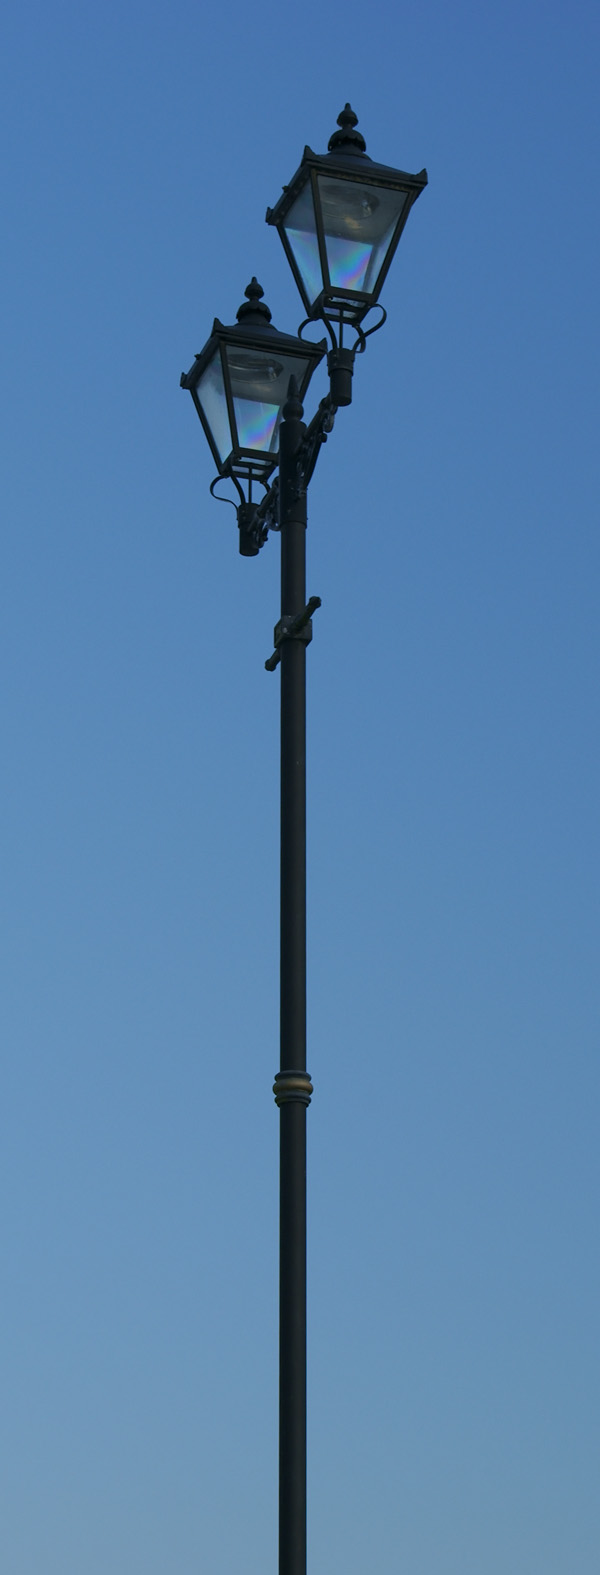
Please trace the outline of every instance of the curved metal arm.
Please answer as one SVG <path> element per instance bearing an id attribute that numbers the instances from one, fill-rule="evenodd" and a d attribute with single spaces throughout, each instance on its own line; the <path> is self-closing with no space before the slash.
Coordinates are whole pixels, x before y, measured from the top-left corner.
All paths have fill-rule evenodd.
<path id="1" fill-rule="evenodd" d="M 331 324 L 324 314 L 322 314 L 321 319 L 323 321 L 332 341 L 333 349 L 337 348 L 337 341 Z M 298 337 L 302 339 L 303 337 L 303 330 L 307 325 L 316 320 L 312 318 L 305 318 L 298 329 Z M 312 341 L 305 341 L 309 343 L 315 343 Z"/>
<path id="2" fill-rule="evenodd" d="M 225 498 L 217 494 L 214 489 L 219 482 L 223 480 L 232 480 L 238 492 L 242 506 L 246 502 L 242 488 L 235 475 L 223 476 L 220 474 L 213 479 L 209 489 L 211 495 L 215 500 L 228 504 L 236 509 L 238 508 L 234 500 Z"/>
<path id="3" fill-rule="evenodd" d="M 357 339 L 353 349 L 355 353 L 363 353 L 366 348 L 366 339 L 382 327 L 387 319 L 387 311 L 380 303 L 376 303 L 372 310 L 377 309 L 381 311 L 382 315 L 379 320 L 371 327 L 364 332 L 361 325 L 356 324 Z"/>
<path id="4" fill-rule="evenodd" d="M 354 329 L 357 335 L 356 341 L 352 347 L 353 354 L 364 352 L 366 339 L 381 328 L 387 319 L 387 311 L 380 302 L 376 302 L 368 311 L 379 310 L 382 314 L 378 322 L 365 331 L 360 322 L 354 321 L 352 315 L 344 316 L 344 307 L 336 300 L 325 297 L 318 318 L 305 318 L 298 329 L 298 337 L 303 338 L 303 331 L 310 322 L 317 321 L 322 321 L 330 337 L 333 350 L 337 351 L 343 347 L 343 332 L 345 326 Z M 334 320 L 337 328 L 337 335 L 327 309 L 328 303 L 335 314 Z"/>

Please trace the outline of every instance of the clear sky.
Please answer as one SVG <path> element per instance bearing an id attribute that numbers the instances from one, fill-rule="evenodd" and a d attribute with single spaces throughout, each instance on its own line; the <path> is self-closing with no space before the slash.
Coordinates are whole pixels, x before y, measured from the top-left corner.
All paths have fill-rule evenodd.
<path id="1" fill-rule="evenodd" d="M 2 1311 L 1 1455 L 5 1575 L 260 1575 L 276 1570 L 277 1121 L 270 1088 L 277 1065 L 278 685 L 264 669 L 278 612 L 278 539 L 253 561 L 238 557 L 234 515 L 208 497 L 214 468 L 190 399 L 177 386 L 217 315 L 230 322 L 255 272 L 280 328 L 294 332 L 303 313 L 281 246 L 263 218 L 309 143 L 321 152 L 348 98 L 376 160 L 430 173 L 384 288 L 389 321 L 356 368 L 354 405 L 340 414 L 310 490 L 308 591 L 323 598 L 309 655 L 309 1064 L 316 1090 L 309 1116 L 309 1575 L 598 1575 L 598 1337 L 597 735 L 598 407 L 598 8 L 547 1 L 265 6 L 23 0 L 2 21 L 2 428 L 5 516 L 2 547 Z M 318 373 L 306 413 L 326 389 Z"/>

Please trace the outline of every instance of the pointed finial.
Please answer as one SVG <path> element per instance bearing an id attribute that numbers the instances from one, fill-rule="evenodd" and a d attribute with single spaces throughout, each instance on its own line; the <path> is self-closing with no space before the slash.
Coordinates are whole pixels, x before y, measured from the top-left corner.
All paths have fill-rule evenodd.
<path id="1" fill-rule="evenodd" d="M 300 400 L 299 395 L 298 385 L 296 377 L 292 374 L 289 379 L 287 399 L 283 407 L 282 416 L 284 420 L 301 419 L 303 415 L 303 406 Z"/>
<path id="2" fill-rule="evenodd" d="M 329 151 L 341 150 L 365 153 L 366 149 L 366 143 L 361 133 L 355 129 L 358 123 L 358 118 L 350 104 L 348 102 L 336 120 L 340 129 L 331 136 L 328 146 Z"/>
<path id="3" fill-rule="evenodd" d="M 262 300 L 264 293 L 263 289 L 254 275 L 244 292 L 247 299 L 239 308 L 237 314 L 237 320 L 241 321 L 251 314 L 260 314 L 270 321 L 272 315 L 269 308 Z"/>
<path id="4" fill-rule="evenodd" d="M 348 101 L 346 103 L 343 110 L 337 118 L 337 124 L 341 127 L 349 126 L 353 128 L 358 124 L 358 118 Z"/>

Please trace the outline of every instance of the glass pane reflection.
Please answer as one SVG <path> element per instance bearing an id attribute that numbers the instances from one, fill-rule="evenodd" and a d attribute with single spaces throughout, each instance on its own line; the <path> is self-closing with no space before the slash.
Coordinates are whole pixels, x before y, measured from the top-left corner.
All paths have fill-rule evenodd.
<path id="1" fill-rule="evenodd" d="M 196 385 L 196 394 L 210 429 L 222 463 L 230 453 L 232 445 L 220 353 L 218 349 Z"/>
<path id="2" fill-rule="evenodd" d="M 257 450 L 263 452 L 275 452 L 277 447 L 276 432 L 280 410 L 278 406 L 240 398 L 234 398 L 234 405 L 240 448 Z"/>
<path id="3" fill-rule="evenodd" d="M 374 290 L 397 224 L 407 200 L 407 193 L 379 188 L 320 175 L 318 179 L 329 269 L 332 288 L 342 288 L 371 294 Z"/>
<path id="4" fill-rule="evenodd" d="M 321 266 L 316 231 L 316 224 L 311 186 L 309 181 L 290 209 L 284 226 L 311 305 L 319 294 L 323 286 Z"/>
<path id="5" fill-rule="evenodd" d="M 294 373 L 300 386 L 308 368 L 308 359 L 271 353 L 265 350 L 228 345 L 227 352 L 239 447 L 265 453 L 276 453 L 278 448 L 278 434 L 282 407 L 287 397 L 290 376 Z"/>

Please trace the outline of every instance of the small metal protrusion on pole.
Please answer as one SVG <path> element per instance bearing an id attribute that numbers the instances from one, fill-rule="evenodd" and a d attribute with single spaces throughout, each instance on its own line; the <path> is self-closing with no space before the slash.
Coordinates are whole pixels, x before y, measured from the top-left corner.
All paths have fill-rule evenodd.
<path id="1" fill-rule="evenodd" d="M 274 672 L 281 659 L 280 647 L 285 640 L 298 639 L 307 645 L 312 641 L 312 615 L 322 604 L 320 597 L 312 596 L 308 601 L 303 611 L 295 617 L 283 616 L 275 627 L 274 632 L 274 641 L 275 649 L 272 655 L 265 663 L 265 670 Z"/>
<path id="2" fill-rule="evenodd" d="M 275 671 L 280 661 L 280 653 L 278 649 L 276 649 L 270 658 L 265 661 L 265 669 L 268 671 Z"/>

